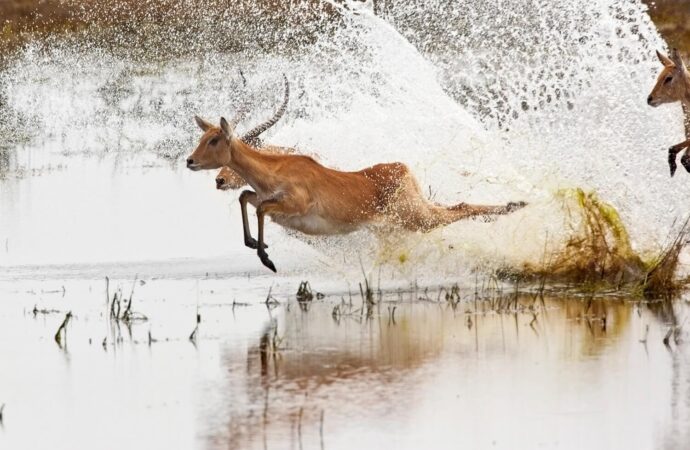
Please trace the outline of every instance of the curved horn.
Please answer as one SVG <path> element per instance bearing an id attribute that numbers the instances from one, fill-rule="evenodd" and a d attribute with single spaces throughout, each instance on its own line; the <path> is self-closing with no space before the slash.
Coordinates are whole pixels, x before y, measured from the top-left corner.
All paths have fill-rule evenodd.
<path id="1" fill-rule="evenodd" d="M 249 142 L 257 138 L 259 135 L 267 130 L 280 120 L 280 119 L 285 113 L 289 98 L 289 83 L 287 77 L 283 74 L 285 89 L 284 100 L 281 106 L 271 118 L 265 122 L 258 125 L 244 134 L 241 138 L 242 141 Z"/>
<path id="2" fill-rule="evenodd" d="M 670 55 L 669 55 L 671 60 L 678 69 L 683 70 L 684 70 L 685 66 L 685 65 L 681 56 L 677 48 L 673 48 L 671 51 Z"/>

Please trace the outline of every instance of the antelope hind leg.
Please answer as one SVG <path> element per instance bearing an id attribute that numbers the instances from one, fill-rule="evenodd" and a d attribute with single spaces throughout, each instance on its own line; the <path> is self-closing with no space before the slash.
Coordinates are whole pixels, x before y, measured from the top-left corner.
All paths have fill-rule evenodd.
<path id="1" fill-rule="evenodd" d="M 498 215 L 506 215 L 516 211 L 526 206 L 528 204 L 522 200 L 518 202 L 508 202 L 505 206 L 491 207 L 486 207 L 492 209 L 483 214 L 474 215 L 471 217 L 481 217 L 482 221 L 486 223 L 493 222 L 496 220 Z"/>
<path id="2" fill-rule="evenodd" d="M 505 208 L 506 212 L 507 213 L 511 213 L 520 209 L 524 208 L 528 204 L 524 201 L 519 201 L 517 202 L 511 202 L 507 203 Z"/>
<path id="3" fill-rule="evenodd" d="M 452 209 L 458 209 L 465 212 L 468 217 L 484 216 L 483 217 L 495 215 L 503 215 L 512 213 L 526 206 L 528 204 L 522 200 L 518 202 L 510 202 L 505 205 L 498 206 L 490 205 L 474 205 L 461 203 Z"/>

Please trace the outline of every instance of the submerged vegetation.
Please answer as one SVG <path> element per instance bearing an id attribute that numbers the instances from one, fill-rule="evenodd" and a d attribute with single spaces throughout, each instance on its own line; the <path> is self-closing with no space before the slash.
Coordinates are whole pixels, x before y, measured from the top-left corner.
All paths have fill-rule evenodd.
<path id="1" fill-rule="evenodd" d="M 69 322 L 72 317 L 71 311 L 66 314 L 64 319 L 57 331 L 54 338 L 58 346 L 62 347 L 63 337 L 64 335 L 65 342 L 67 337 L 67 330 L 66 328 Z"/>

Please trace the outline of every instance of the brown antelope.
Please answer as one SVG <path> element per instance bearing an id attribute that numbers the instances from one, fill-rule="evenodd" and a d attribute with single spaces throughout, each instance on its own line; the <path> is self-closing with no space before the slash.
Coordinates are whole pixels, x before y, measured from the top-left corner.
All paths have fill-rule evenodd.
<path id="1" fill-rule="evenodd" d="M 383 163 L 355 172 L 344 172 L 324 167 L 309 156 L 290 154 L 269 154 L 260 152 L 235 135 L 232 125 L 222 117 L 218 127 L 197 117 L 197 122 L 204 133 L 197 147 L 187 160 L 189 168 L 193 170 L 214 169 L 227 166 L 241 176 L 254 190 L 244 190 L 239 197 L 243 222 L 244 242 L 247 247 L 255 249 L 262 263 L 273 272 L 277 270 L 265 251 L 264 234 L 264 219 L 266 215 L 282 226 L 312 235 L 345 234 L 368 225 L 386 225 L 413 231 L 427 232 L 435 228 L 463 219 L 479 216 L 508 214 L 524 206 L 525 202 L 511 203 L 499 206 L 459 204 L 448 207 L 430 203 L 424 197 L 419 186 L 407 167 L 401 163 Z M 256 207 L 258 224 L 258 241 L 250 236 L 247 210 L 247 202 Z"/>
<path id="2" fill-rule="evenodd" d="M 648 97 L 647 102 L 650 106 L 655 107 L 665 103 L 672 103 L 678 101 L 682 103 L 684 111 L 690 106 L 690 75 L 677 49 L 674 48 L 670 54 L 670 58 L 657 51 L 657 56 L 664 67 L 658 77 L 655 85 Z M 673 176 L 677 167 L 676 160 L 677 154 L 690 146 L 690 138 L 669 148 L 668 161 L 670 168 L 671 176 Z M 690 152 L 686 150 L 681 159 L 682 164 L 689 173 L 690 171 Z"/>

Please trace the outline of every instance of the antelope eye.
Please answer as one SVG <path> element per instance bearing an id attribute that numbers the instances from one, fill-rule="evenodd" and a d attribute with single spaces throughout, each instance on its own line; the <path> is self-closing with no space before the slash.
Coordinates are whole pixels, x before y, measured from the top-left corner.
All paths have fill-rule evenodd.
<path id="1" fill-rule="evenodd" d="M 664 84 L 667 84 L 671 82 L 673 78 L 672 76 L 667 76 L 664 81 Z"/>
<path id="2" fill-rule="evenodd" d="M 212 138 L 209 142 L 209 145 L 214 146 L 216 145 L 219 139 L 218 137 L 216 137 Z"/>

